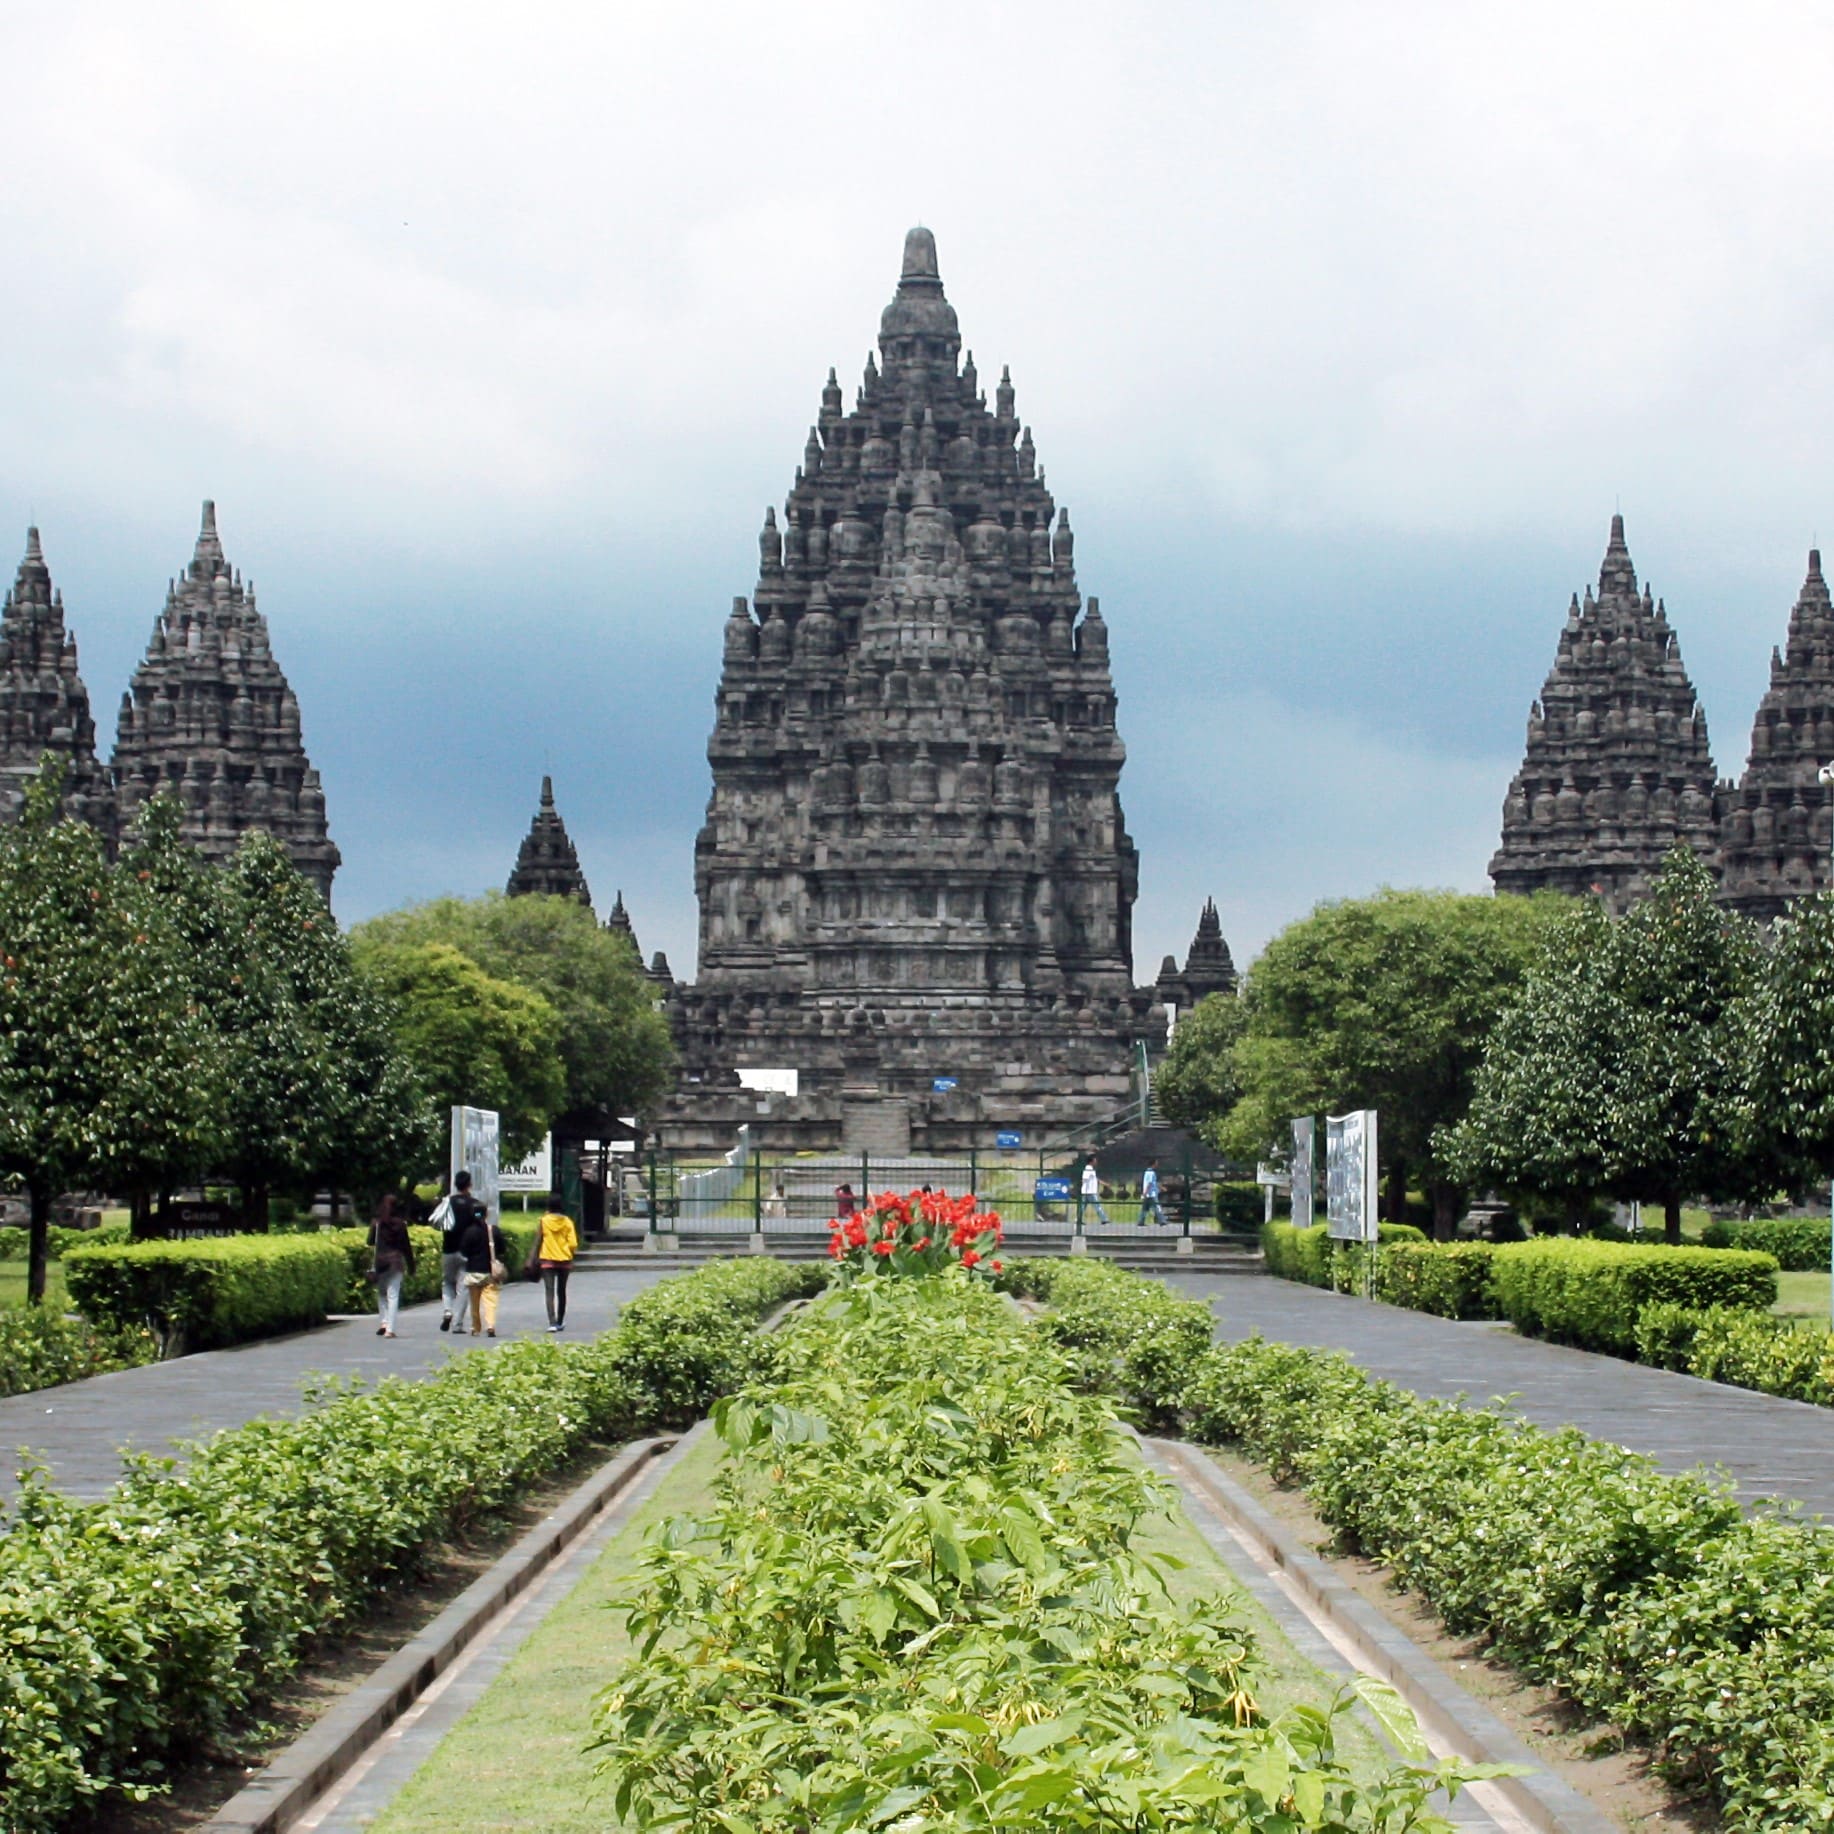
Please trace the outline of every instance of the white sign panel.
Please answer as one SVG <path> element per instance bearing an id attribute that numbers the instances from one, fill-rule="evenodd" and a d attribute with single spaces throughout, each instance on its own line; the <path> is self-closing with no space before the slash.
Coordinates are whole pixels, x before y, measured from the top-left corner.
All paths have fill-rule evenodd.
<path id="1" fill-rule="evenodd" d="M 1327 1214 L 1329 1234 L 1336 1239 L 1363 1242 L 1375 1241 L 1379 1214 L 1378 1187 L 1377 1113 L 1370 1109 L 1327 1119 Z"/>
<path id="2" fill-rule="evenodd" d="M 450 1170 L 454 1176 L 461 1168 L 471 1173 L 473 1194 L 487 1206 L 493 1221 L 499 1214 L 499 1162 L 498 1158 L 499 1116 L 497 1112 L 455 1105 L 451 1111 L 451 1145 Z"/>
<path id="3" fill-rule="evenodd" d="M 1292 1221 L 1300 1227 L 1310 1226 L 1313 1220 L 1315 1205 L 1314 1178 L 1315 1144 L 1315 1118 L 1309 1116 L 1295 1119 L 1291 1123 L 1293 1142 L 1290 1180 Z"/>
<path id="4" fill-rule="evenodd" d="M 552 1188 L 552 1138 L 550 1134 L 545 1136 L 536 1151 L 518 1165 L 501 1169 L 498 1189 L 507 1192 L 530 1193 L 548 1193 Z"/>

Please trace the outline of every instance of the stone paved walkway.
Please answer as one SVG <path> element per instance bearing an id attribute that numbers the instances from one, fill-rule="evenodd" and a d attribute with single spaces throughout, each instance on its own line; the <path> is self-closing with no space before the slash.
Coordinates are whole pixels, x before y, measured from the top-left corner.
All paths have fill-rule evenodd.
<path id="1" fill-rule="evenodd" d="M 1219 1278 L 1188 1275 L 1173 1279 L 1178 1288 L 1212 1303 L 1223 1339 L 1233 1342 L 1258 1331 L 1272 1340 L 1340 1349 L 1367 1371 L 1418 1393 L 1481 1404 L 1506 1395 L 1522 1415 L 1545 1428 L 1571 1424 L 1595 1437 L 1649 1454 L 1667 1471 L 1721 1466 L 1745 1497 L 1795 1500 L 1834 1519 L 1834 1411 L 1519 1337 L 1506 1325 L 1454 1322 L 1270 1278 Z"/>
<path id="2" fill-rule="evenodd" d="M 520 1282 L 504 1289 L 496 1341 L 440 1334 L 438 1303 L 404 1309 L 394 1342 L 377 1338 L 374 1318 L 333 1322 L 316 1330 L 198 1355 L 0 1400 L 0 1494 L 11 1492 L 21 1450 L 46 1464 L 58 1489 L 83 1498 L 100 1497 L 118 1480 L 120 1448 L 162 1452 L 174 1441 L 245 1423 L 258 1415 L 293 1414 L 301 1404 L 301 1385 L 314 1375 L 432 1375 L 453 1356 L 547 1333 L 540 1286 Z M 584 1270 L 571 1281 L 567 1338 L 588 1337 L 611 1326 L 621 1304 L 674 1269 Z"/>

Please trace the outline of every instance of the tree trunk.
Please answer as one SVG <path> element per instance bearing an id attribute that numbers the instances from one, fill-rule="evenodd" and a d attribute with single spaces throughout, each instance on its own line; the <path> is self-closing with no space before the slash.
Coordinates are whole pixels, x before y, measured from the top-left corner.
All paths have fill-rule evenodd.
<path id="1" fill-rule="evenodd" d="M 1671 1245 L 1678 1245 L 1682 1242 L 1681 1221 L 1681 1201 L 1679 1197 L 1671 1196 L 1664 1199 L 1664 1227 L 1665 1241 Z"/>
<path id="2" fill-rule="evenodd" d="M 1430 1185 L 1433 1214 L 1433 1237 L 1435 1241 L 1445 1242 L 1453 1238 L 1459 1218 L 1461 1192 L 1459 1186 L 1437 1181 Z"/>
<path id="3" fill-rule="evenodd" d="M 149 1238 L 152 1233 L 152 1218 L 153 1198 L 150 1190 L 144 1188 L 133 1191 L 131 1198 L 130 1236 L 136 1240 Z"/>
<path id="4" fill-rule="evenodd" d="M 33 1184 L 28 1186 L 29 1206 L 29 1243 L 26 1299 L 30 1305 L 42 1305 L 46 1294 L 48 1263 L 48 1232 L 53 1200 L 51 1194 Z"/>
<path id="5" fill-rule="evenodd" d="M 1566 1206 L 1566 1221 L 1569 1234 L 1576 1237 L 1583 1235 L 1586 1217 L 1590 1207 L 1590 1198 L 1568 1198 Z"/>
<path id="6" fill-rule="evenodd" d="M 243 1217 L 245 1230 L 264 1233 L 268 1230 L 268 1210 L 269 1190 L 265 1184 L 248 1184 L 243 1187 Z"/>
<path id="7" fill-rule="evenodd" d="M 1407 1167 L 1404 1161 L 1397 1157 L 1391 1161 L 1387 1177 L 1386 1198 L 1386 1221 L 1397 1224 L 1406 1222 Z"/>

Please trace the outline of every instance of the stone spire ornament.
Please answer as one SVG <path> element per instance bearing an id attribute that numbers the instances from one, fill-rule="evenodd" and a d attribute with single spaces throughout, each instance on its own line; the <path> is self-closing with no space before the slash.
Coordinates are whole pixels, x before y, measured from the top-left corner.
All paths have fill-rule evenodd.
<path id="1" fill-rule="evenodd" d="M 328 836 L 323 789 L 304 749 L 298 704 L 271 650 L 266 620 L 223 554 L 213 503 L 206 500 L 192 561 L 170 588 L 145 655 L 121 704 L 112 768 L 119 823 L 124 832 L 137 808 L 164 789 L 175 791 L 184 804 L 183 837 L 214 862 L 230 857 L 244 833 L 263 829 L 284 847 L 293 863 L 327 900 L 341 855 Z"/>
<path id="2" fill-rule="evenodd" d="M 643 961 L 642 951 L 623 900 L 621 888 L 616 893 L 613 908 L 604 925 L 607 930 L 621 933 L 629 941 L 635 961 L 641 968 Z"/>
<path id="3" fill-rule="evenodd" d="M 1117 793 L 1123 759 L 1105 625 L 1077 590 L 1072 539 L 1016 420 L 1005 370 L 990 413 L 943 286 L 934 235 L 918 227 L 906 236 L 897 287 L 852 411 L 830 382 L 782 515 L 766 512 L 757 587 L 725 620 L 708 811 L 694 854 L 700 917 L 698 978 L 674 987 L 670 1005 L 686 1076 L 675 1114 L 663 1117 L 672 1143 L 726 1149 L 738 1121 L 765 1125 L 732 1087 L 738 1069 L 797 1069 L 799 1095 L 770 1103 L 769 1137 L 785 1147 L 859 1144 L 850 1114 L 864 1104 L 901 1109 L 873 1148 L 967 1149 L 1020 1122 L 1054 1130 L 1112 1112 L 1124 1097 L 1136 1042 L 1164 1037 L 1150 991 L 1133 985 L 1131 919 L 1139 870 Z"/>
<path id="4" fill-rule="evenodd" d="M 1155 999 L 1185 1012 L 1212 993 L 1234 992 L 1238 979 L 1230 950 L 1222 934 L 1219 915 L 1213 898 L 1207 898 L 1182 970 L 1178 969 L 1174 958 L 1167 955 L 1155 986 Z"/>
<path id="5" fill-rule="evenodd" d="M 1663 606 L 1638 586 L 1620 515 L 1614 515 L 1596 594 L 1572 602 L 1541 697 L 1531 708 L 1525 758 L 1505 802 L 1501 845 L 1488 868 L 1498 891 L 1526 893 L 1548 888 L 1574 895 L 1597 894 L 1615 911 L 1643 896 L 1666 854 L 1682 840 L 1711 862 L 1716 858 L 1715 775 L 1703 716 Z"/>
<path id="6" fill-rule="evenodd" d="M 61 595 L 53 586 L 36 527 L 30 527 L 14 584 L 0 607 L 0 819 L 14 819 L 22 806 L 25 787 L 36 775 L 47 751 L 66 764 L 64 808 L 108 835 L 112 827 L 112 800 L 106 776 L 96 757 L 94 727 L 88 695 L 79 672 L 76 642 L 67 630 Z"/>
<path id="7" fill-rule="evenodd" d="M 1785 648 L 1772 654 L 1770 683 L 1755 717 L 1747 766 L 1740 781 L 1721 785 L 1719 834 L 1723 900 L 1748 916 L 1767 921 L 1782 915 L 1792 899 L 1830 884 L 1830 807 L 1828 790 L 1817 780 L 1820 767 L 1834 760 L 1834 608 L 1817 549 L 1810 551 L 1806 578 L 1790 615 Z"/>
<path id="8" fill-rule="evenodd" d="M 516 866 L 506 885 L 507 896 L 549 895 L 573 898 L 590 910 L 592 899 L 575 850 L 555 803 L 551 775 L 543 775 L 538 808 L 519 850 Z"/>

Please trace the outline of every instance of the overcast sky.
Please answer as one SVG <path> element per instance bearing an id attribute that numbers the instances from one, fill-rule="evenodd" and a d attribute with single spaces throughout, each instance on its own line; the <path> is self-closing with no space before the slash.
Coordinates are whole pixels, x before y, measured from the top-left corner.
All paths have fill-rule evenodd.
<path id="1" fill-rule="evenodd" d="M 35 518 L 77 637 L 102 736 L 210 495 L 231 560 L 256 580 L 345 858 L 334 901 L 347 922 L 417 897 L 502 884 L 548 769 L 602 912 L 621 885 L 644 946 L 693 964 L 692 860 L 725 609 L 754 583 L 761 511 L 786 493 L 831 362 L 852 394 L 911 223 L 935 229 L 945 284 L 984 377 L 1008 362 L 1053 492 L 1073 512 L 1080 584 L 1104 603 L 1129 757 L 1121 792 L 1142 857 L 1137 970 L 1186 945 L 1208 893 L 1241 960 L 1319 899 L 1414 883 L 1484 889 L 1505 789 L 1571 593 L 1595 577 L 1613 508 L 1678 630 L 1724 775 L 1742 769 L 1753 712 L 1817 532 L 1834 541 L 1834 266 L 1828 250 L 1834 14 L 1815 4 L 995 5 L 435 5 L 386 0 L 164 5 L 15 0 L 0 10 L 7 102 L 0 202 L 0 555 L 9 570 Z"/>

